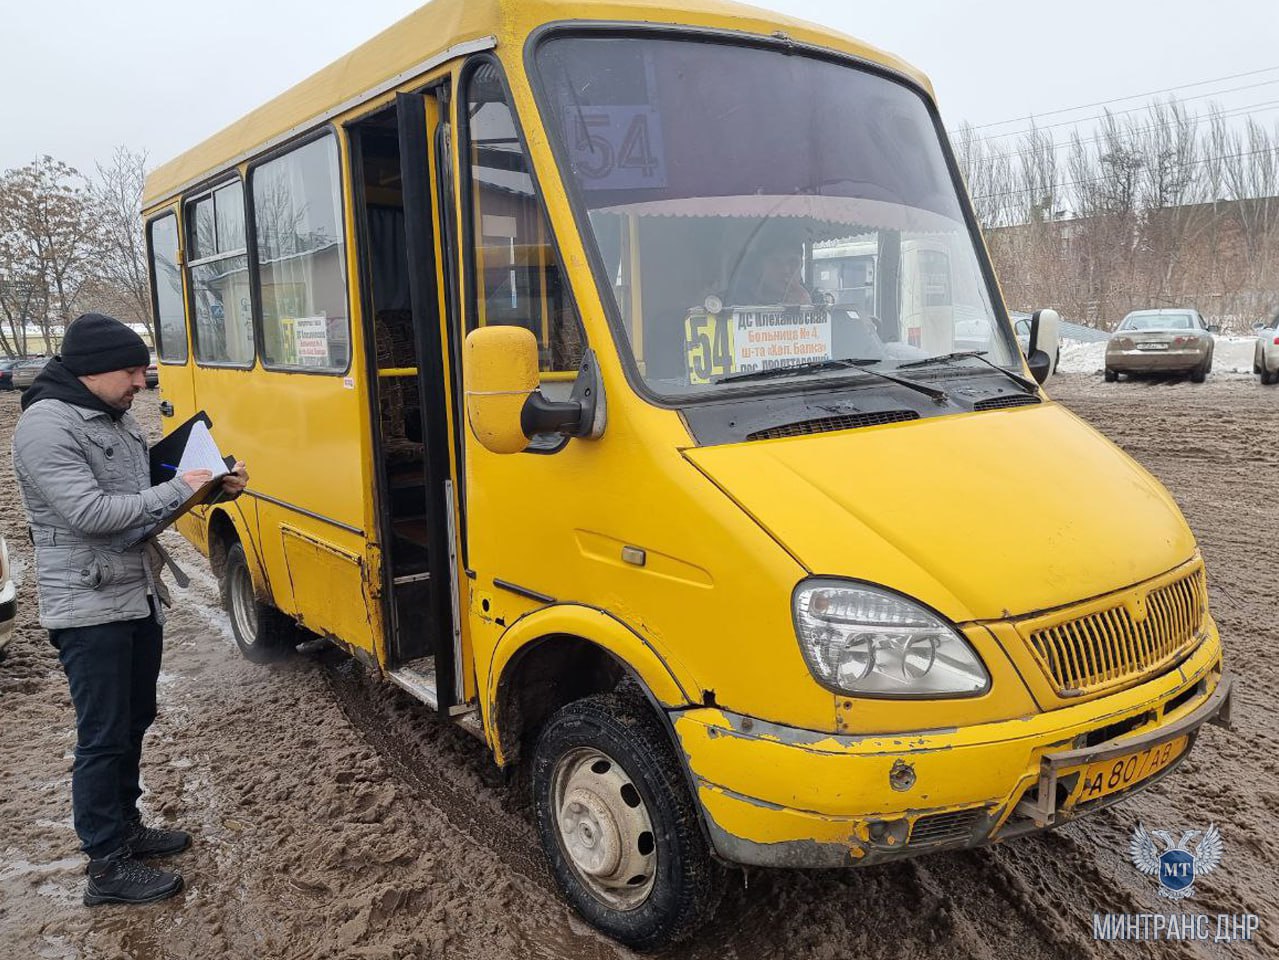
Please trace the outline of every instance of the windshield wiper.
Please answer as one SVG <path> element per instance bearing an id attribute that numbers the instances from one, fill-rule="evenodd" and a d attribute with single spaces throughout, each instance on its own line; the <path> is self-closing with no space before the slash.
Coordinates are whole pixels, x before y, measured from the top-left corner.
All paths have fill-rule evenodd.
<path id="1" fill-rule="evenodd" d="M 1000 366 L 987 359 L 985 355 L 986 351 L 960 351 L 904 363 L 898 364 L 897 369 L 916 368 L 937 364 L 949 363 L 956 360 L 972 358 L 981 362 L 1012 380 L 1030 393 L 1038 393 L 1038 384 Z"/>
<path id="2" fill-rule="evenodd" d="M 846 369 L 903 386 L 927 396 L 939 403 L 947 403 L 948 395 L 945 391 L 919 382 L 869 369 L 873 365 L 882 361 L 871 358 L 843 358 L 807 362 L 801 364 L 727 375 L 714 380 L 716 384 L 797 376 L 815 372 Z"/>
<path id="3" fill-rule="evenodd" d="M 799 375 L 826 370 L 847 369 L 877 362 L 868 358 L 845 358 L 812 361 L 791 365 L 725 375 L 713 381 L 716 384 L 754 380 L 760 380 Z"/>

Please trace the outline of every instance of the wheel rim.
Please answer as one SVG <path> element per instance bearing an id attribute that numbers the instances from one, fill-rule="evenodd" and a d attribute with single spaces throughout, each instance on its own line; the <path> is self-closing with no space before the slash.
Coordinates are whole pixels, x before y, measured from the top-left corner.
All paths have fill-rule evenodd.
<path id="1" fill-rule="evenodd" d="M 252 581 L 246 565 L 238 564 L 233 567 L 230 576 L 230 614 L 233 619 L 237 634 L 245 645 L 251 646 L 256 643 L 257 635 L 256 601 L 253 592 Z"/>
<path id="2" fill-rule="evenodd" d="M 657 866 L 655 837 L 650 816 L 639 792 L 623 768 L 610 757 L 595 748 L 580 748 L 570 751 L 558 760 L 552 778 L 552 803 L 560 845 L 573 872 L 593 896 L 611 908 L 624 911 L 636 909 L 644 903 L 652 892 Z"/>

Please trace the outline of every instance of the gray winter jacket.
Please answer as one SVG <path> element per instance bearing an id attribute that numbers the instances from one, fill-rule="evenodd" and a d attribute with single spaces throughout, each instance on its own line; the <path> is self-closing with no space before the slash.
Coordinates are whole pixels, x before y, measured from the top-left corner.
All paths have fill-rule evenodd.
<path id="1" fill-rule="evenodd" d="M 145 436 L 133 417 L 126 413 L 118 420 L 105 413 L 51 398 L 34 403 L 22 414 L 13 437 L 13 460 L 35 544 L 40 623 L 47 629 L 78 627 L 146 617 L 152 612 L 147 597 L 165 598 L 158 571 L 163 555 L 148 546 L 125 547 L 143 531 L 177 511 L 192 492 L 180 477 L 152 487 Z M 156 614 L 163 620 L 162 603 L 155 603 Z"/>

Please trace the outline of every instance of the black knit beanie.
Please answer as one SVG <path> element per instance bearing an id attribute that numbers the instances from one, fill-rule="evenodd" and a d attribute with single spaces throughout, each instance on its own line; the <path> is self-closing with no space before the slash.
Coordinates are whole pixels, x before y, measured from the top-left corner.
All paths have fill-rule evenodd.
<path id="1" fill-rule="evenodd" d="M 75 376 L 83 376 L 136 367 L 149 366 L 150 352 L 142 338 L 119 320 L 103 314 L 87 313 L 75 319 L 66 329 L 60 355 L 64 367 Z"/>

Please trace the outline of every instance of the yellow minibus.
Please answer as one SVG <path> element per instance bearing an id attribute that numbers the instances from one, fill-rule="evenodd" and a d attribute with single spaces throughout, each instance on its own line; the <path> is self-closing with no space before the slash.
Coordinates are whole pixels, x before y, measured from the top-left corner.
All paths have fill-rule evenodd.
<path id="1" fill-rule="evenodd" d="M 1173 500 L 1153 477 L 1042 390 L 1056 342 L 1054 313 L 1037 314 L 1027 361 L 1019 349 L 926 78 L 891 55 L 809 24 L 714 0 L 437 0 L 150 175 L 144 203 L 166 424 L 206 411 L 221 448 L 249 462 L 253 483 L 241 499 L 191 512 L 180 529 L 212 561 L 238 645 L 251 660 L 268 660 L 316 633 L 478 736 L 500 769 L 524 765 L 545 855 L 568 902 L 598 930 L 647 949 L 685 936 L 712 910 L 727 867 L 850 867 L 1015 838 L 1109 805 L 1169 774 L 1189 753 L 1204 722 L 1228 718 L 1230 691 L 1198 546 Z"/>

